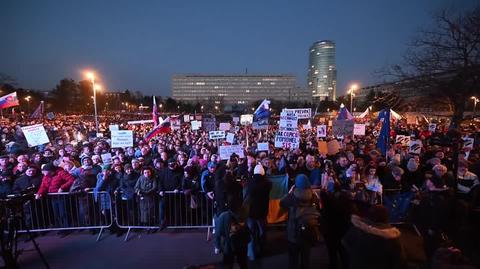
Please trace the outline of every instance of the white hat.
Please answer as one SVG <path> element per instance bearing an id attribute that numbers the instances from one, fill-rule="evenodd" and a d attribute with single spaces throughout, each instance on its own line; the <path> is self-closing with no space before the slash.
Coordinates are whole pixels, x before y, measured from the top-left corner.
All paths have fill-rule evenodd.
<path id="1" fill-rule="evenodd" d="M 257 164 L 254 169 L 254 174 L 265 175 L 265 171 L 262 165 L 261 164 Z"/>

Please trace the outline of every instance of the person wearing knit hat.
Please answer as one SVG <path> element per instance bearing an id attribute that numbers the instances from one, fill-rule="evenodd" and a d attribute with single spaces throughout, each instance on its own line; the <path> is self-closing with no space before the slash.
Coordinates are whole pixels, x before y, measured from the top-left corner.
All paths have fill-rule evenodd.
<path id="1" fill-rule="evenodd" d="M 259 175 L 264 176 L 265 174 L 265 170 L 261 164 L 257 164 L 254 169 L 254 175 Z"/>
<path id="2" fill-rule="evenodd" d="M 295 178 L 295 184 L 290 190 L 287 195 L 280 200 L 280 206 L 283 208 L 288 209 L 287 232 L 288 247 L 289 253 L 289 268 L 308 268 L 310 261 L 310 252 L 313 244 L 319 240 L 318 220 L 320 215 L 319 212 L 319 199 L 313 191 L 312 191 L 309 179 L 305 174 L 298 174 Z M 298 224 L 296 223 L 300 220 L 308 220 L 309 235 L 307 238 L 298 231 Z"/>

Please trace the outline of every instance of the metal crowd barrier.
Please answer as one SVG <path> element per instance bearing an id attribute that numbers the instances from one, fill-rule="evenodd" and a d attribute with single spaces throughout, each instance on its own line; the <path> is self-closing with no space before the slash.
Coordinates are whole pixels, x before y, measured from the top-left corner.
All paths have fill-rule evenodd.
<path id="1" fill-rule="evenodd" d="M 28 201 L 23 205 L 24 223 L 26 227 L 22 224 L 18 232 L 27 232 L 27 229 L 32 232 L 72 230 L 87 229 L 100 229 L 97 241 L 99 240 L 104 228 L 109 228 L 113 223 L 112 207 L 111 198 L 109 192 L 83 192 L 81 193 L 50 193 L 45 197 L 41 199 Z"/>
<path id="2" fill-rule="evenodd" d="M 201 192 L 193 194 L 189 193 L 168 191 L 161 196 L 156 193 L 149 195 L 134 195 L 126 196 L 119 193 L 115 199 L 115 209 L 116 223 L 119 228 L 128 229 L 125 239 L 127 242 L 131 229 L 158 229 L 163 226 L 167 228 L 208 228 L 207 238 L 210 234 L 210 231 L 213 226 L 214 208 L 214 202 Z"/>

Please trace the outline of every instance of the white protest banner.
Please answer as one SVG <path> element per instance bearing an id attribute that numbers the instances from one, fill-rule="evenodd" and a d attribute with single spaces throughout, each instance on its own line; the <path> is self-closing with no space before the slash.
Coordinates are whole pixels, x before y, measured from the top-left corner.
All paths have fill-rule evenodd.
<path id="1" fill-rule="evenodd" d="M 241 125 L 249 125 L 253 123 L 253 114 L 244 114 L 246 115 L 241 115 L 240 120 Z"/>
<path id="2" fill-rule="evenodd" d="M 464 148 L 473 149 L 474 143 L 474 138 L 467 138 L 469 137 L 463 139 L 464 141 Z"/>
<path id="3" fill-rule="evenodd" d="M 131 125 L 140 124 L 153 123 L 153 120 L 138 120 L 136 121 L 128 121 L 127 123 Z"/>
<path id="4" fill-rule="evenodd" d="M 311 108 L 292 109 L 287 109 L 285 108 L 281 111 L 284 112 L 291 112 L 295 113 L 298 119 L 307 119 L 311 118 Z"/>
<path id="5" fill-rule="evenodd" d="M 48 137 L 42 124 L 35 124 L 37 125 L 26 126 L 21 128 L 26 139 L 29 147 L 32 147 L 49 143 L 50 142 Z"/>
<path id="6" fill-rule="evenodd" d="M 364 136 L 365 134 L 365 124 L 354 124 L 354 128 L 353 133 L 355 135 Z"/>
<path id="7" fill-rule="evenodd" d="M 275 139 L 275 147 L 278 148 L 285 148 L 294 149 L 299 148 L 300 140 L 300 135 L 298 131 L 282 131 L 278 130 L 276 134 Z"/>
<path id="8" fill-rule="evenodd" d="M 227 133 L 226 138 L 226 142 L 232 144 L 234 143 L 234 139 L 235 135 L 232 133 Z"/>
<path id="9" fill-rule="evenodd" d="M 409 146 L 410 142 L 410 136 L 402 135 L 397 135 L 396 138 L 396 143 L 401 143 L 403 147 L 404 146 Z"/>
<path id="10" fill-rule="evenodd" d="M 191 129 L 195 131 L 195 130 L 199 130 L 202 125 L 202 123 L 203 122 L 199 121 L 194 120 L 194 121 L 189 122 L 191 123 Z"/>
<path id="11" fill-rule="evenodd" d="M 326 125 L 318 125 L 317 128 L 317 138 L 323 138 L 327 136 L 327 130 Z"/>
<path id="12" fill-rule="evenodd" d="M 112 131 L 111 134 L 111 148 L 120 148 L 133 147 L 133 131 L 129 130 L 123 130 L 119 131 Z"/>
<path id="13" fill-rule="evenodd" d="M 210 131 L 209 134 L 209 139 L 213 140 L 218 139 L 224 139 L 225 137 L 225 131 Z"/>
<path id="14" fill-rule="evenodd" d="M 113 124 L 115 125 L 109 125 L 109 130 L 112 131 L 118 131 L 119 129 L 119 125 L 117 124 Z"/>
<path id="15" fill-rule="evenodd" d="M 258 143 L 257 146 L 257 151 L 269 151 L 269 143 L 267 142 L 263 142 L 265 143 Z"/>
<path id="16" fill-rule="evenodd" d="M 184 115 L 184 122 L 190 122 L 190 115 Z"/>
<path id="17" fill-rule="evenodd" d="M 295 113 L 291 112 L 281 112 L 279 126 L 281 128 L 287 128 L 287 130 L 293 131 L 293 129 L 296 129 L 298 124 L 298 118 Z"/>
<path id="18" fill-rule="evenodd" d="M 434 123 L 430 123 L 428 127 L 428 128 L 430 132 L 435 132 L 437 125 Z"/>
<path id="19" fill-rule="evenodd" d="M 240 121 L 240 117 L 233 117 L 232 120 L 234 123 L 234 124 L 238 124 Z"/>
<path id="20" fill-rule="evenodd" d="M 336 136 L 349 136 L 353 135 L 354 126 L 354 122 L 350 120 L 335 120 L 333 123 L 333 135 Z"/>
<path id="21" fill-rule="evenodd" d="M 420 154 L 421 152 L 422 146 L 422 142 L 419 140 L 411 140 L 409 144 L 409 153 Z"/>
<path id="22" fill-rule="evenodd" d="M 219 130 L 226 131 L 230 130 L 231 126 L 231 124 L 229 123 L 220 123 L 219 128 Z"/>
<path id="23" fill-rule="evenodd" d="M 243 146 L 241 145 L 229 145 L 227 146 L 220 146 L 219 149 L 219 153 L 221 160 L 228 160 L 233 153 L 237 154 L 240 158 L 245 158 Z"/>
<path id="24" fill-rule="evenodd" d="M 112 164 L 112 157 L 111 153 L 104 153 L 106 154 L 101 154 L 101 157 L 103 164 L 107 165 Z"/>

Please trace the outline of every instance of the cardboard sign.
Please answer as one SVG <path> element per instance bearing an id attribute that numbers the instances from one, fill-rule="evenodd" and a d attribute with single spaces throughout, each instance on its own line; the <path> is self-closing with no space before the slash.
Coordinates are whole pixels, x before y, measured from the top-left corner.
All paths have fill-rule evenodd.
<path id="1" fill-rule="evenodd" d="M 318 148 L 319 154 L 328 154 L 328 150 L 327 143 L 326 141 L 318 141 Z"/>
<path id="2" fill-rule="evenodd" d="M 210 131 L 209 134 L 209 139 L 213 140 L 220 139 L 224 139 L 226 135 L 225 132 L 226 131 Z"/>
<path id="3" fill-rule="evenodd" d="M 365 124 L 354 124 L 354 128 L 353 133 L 355 135 L 364 136 L 365 134 Z"/>
<path id="4" fill-rule="evenodd" d="M 336 136 L 351 136 L 353 135 L 354 127 L 354 121 L 348 120 L 335 120 L 333 123 L 333 135 Z"/>
<path id="5" fill-rule="evenodd" d="M 428 130 L 431 132 L 435 132 L 437 125 L 434 123 L 430 123 L 428 127 Z"/>
<path id="6" fill-rule="evenodd" d="M 299 148 L 300 140 L 300 135 L 298 131 L 277 131 L 275 138 L 275 147 L 278 148 L 283 148 L 294 149 Z"/>
<path id="7" fill-rule="evenodd" d="M 407 124 L 417 124 L 417 121 L 416 116 L 412 115 L 408 115 L 406 116 L 407 122 Z"/>
<path id="8" fill-rule="evenodd" d="M 269 151 L 269 143 L 267 142 L 263 142 L 265 143 L 258 143 L 257 146 L 257 151 Z"/>
<path id="9" fill-rule="evenodd" d="M 398 135 L 396 137 L 396 141 L 394 142 L 398 143 L 401 143 L 403 147 L 409 146 L 411 138 L 409 137 L 411 136 L 402 135 Z"/>
<path id="10" fill-rule="evenodd" d="M 115 125 L 109 125 L 109 130 L 112 131 L 118 131 L 119 129 L 119 125 L 117 124 L 113 124 Z"/>
<path id="11" fill-rule="evenodd" d="M 412 140 L 414 141 L 410 141 L 409 146 L 409 153 L 420 154 L 421 152 L 422 146 L 422 142 L 419 140 Z"/>
<path id="12" fill-rule="evenodd" d="M 220 123 L 219 128 L 219 130 L 226 131 L 230 130 L 231 126 L 231 124 L 229 123 Z"/>
<path id="13" fill-rule="evenodd" d="M 104 153 L 106 154 L 101 154 L 101 157 L 103 164 L 108 165 L 112 164 L 112 157 L 111 153 Z"/>
<path id="14" fill-rule="evenodd" d="M 190 115 L 184 115 L 184 122 L 190 122 Z"/>
<path id="15" fill-rule="evenodd" d="M 317 138 L 323 138 L 327 136 L 327 129 L 326 125 L 318 125 L 317 128 Z"/>
<path id="16" fill-rule="evenodd" d="M 253 123 L 253 114 L 244 114 L 246 115 L 241 115 L 240 120 L 241 125 L 249 125 Z"/>
<path id="17" fill-rule="evenodd" d="M 232 144 L 234 143 L 234 140 L 235 134 L 231 133 L 227 133 L 226 138 L 226 142 Z"/>
<path id="18" fill-rule="evenodd" d="M 111 134 L 111 148 L 120 148 L 133 147 L 133 131 L 129 130 L 123 130 L 119 131 L 112 131 Z"/>
<path id="19" fill-rule="evenodd" d="M 470 149 L 473 149 L 474 145 L 474 138 L 465 138 L 463 139 L 464 141 L 464 148 L 472 150 Z"/>
<path id="20" fill-rule="evenodd" d="M 202 123 L 203 122 L 199 121 L 194 120 L 194 121 L 189 122 L 191 123 L 191 129 L 195 131 L 195 130 L 199 130 L 202 125 Z"/>
<path id="21" fill-rule="evenodd" d="M 340 150 L 340 145 L 338 141 L 336 140 L 332 140 L 327 143 L 327 154 L 329 155 L 333 155 L 337 154 Z"/>
<path id="22" fill-rule="evenodd" d="M 221 160 L 228 160 L 233 153 L 237 154 L 240 158 L 245 158 L 243 146 L 241 145 L 229 145 L 227 146 L 220 146 L 219 149 L 219 153 Z"/>
<path id="23" fill-rule="evenodd" d="M 304 108 L 300 109 L 283 109 L 282 112 L 290 112 L 294 113 L 297 117 L 299 119 L 307 119 L 311 118 L 311 108 Z"/>
<path id="24" fill-rule="evenodd" d="M 49 139 L 44 128 L 42 124 L 35 124 L 37 125 L 26 126 L 21 128 L 26 139 L 29 147 L 32 147 L 45 144 L 50 143 Z"/>

